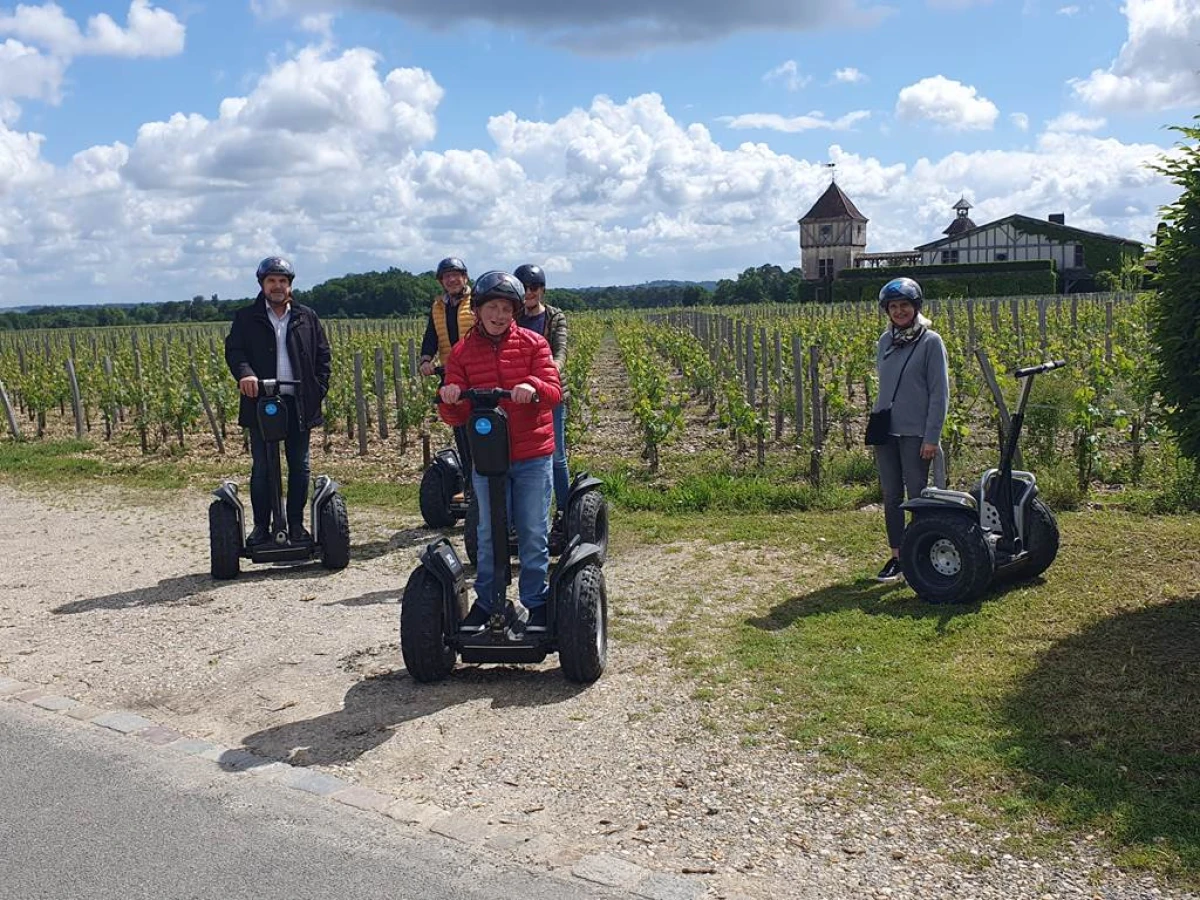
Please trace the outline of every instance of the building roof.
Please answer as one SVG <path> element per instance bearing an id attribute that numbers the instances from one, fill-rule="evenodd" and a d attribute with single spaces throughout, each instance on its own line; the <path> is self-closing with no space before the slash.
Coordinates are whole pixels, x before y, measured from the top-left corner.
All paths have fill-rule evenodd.
<path id="1" fill-rule="evenodd" d="M 1133 245 L 1140 247 L 1144 246 L 1141 242 L 1126 238 L 1095 232 L 1055 223 L 1018 214 L 1014 214 L 995 221 L 960 232 L 916 247 L 919 252 L 938 249 L 963 237 L 989 228 L 1010 223 L 1016 225 L 1019 230 L 1023 225 L 1029 228 L 1035 227 L 1040 231 L 1061 234 L 1063 240 L 1069 240 L 1073 237 L 1087 237 Z"/>
<path id="2" fill-rule="evenodd" d="M 946 229 L 942 233 L 949 236 L 955 237 L 965 232 L 973 230 L 977 227 L 973 221 L 966 215 L 961 215 L 956 217 Z"/>
<path id="3" fill-rule="evenodd" d="M 829 186 L 804 217 L 798 221 L 802 222 L 815 220 L 848 218 L 863 222 L 869 221 L 855 206 L 850 199 L 835 182 L 831 182 Z"/>

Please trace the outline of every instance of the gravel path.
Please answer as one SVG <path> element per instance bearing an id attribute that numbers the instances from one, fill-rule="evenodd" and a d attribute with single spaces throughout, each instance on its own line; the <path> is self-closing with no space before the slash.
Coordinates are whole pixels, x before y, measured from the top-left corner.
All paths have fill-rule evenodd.
<path id="1" fill-rule="evenodd" d="M 47 685 L 90 705 L 138 711 L 188 734 L 329 772 L 397 796 L 549 833 L 586 853 L 609 853 L 664 872 L 700 874 L 716 896 L 823 898 L 1185 897 L 1116 870 L 1084 839 L 1064 860 L 1024 860 L 1005 855 L 1002 834 L 984 833 L 949 814 L 936 799 L 898 785 L 884 797 L 848 776 L 824 773 L 814 759 L 769 739 L 754 748 L 741 745 L 742 729 L 712 721 L 714 706 L 691 700 L 698 686 L 670 670 L 650 642 L 613 641 L 609 669 L 599 682 L 585 689 L 565 682 L 554 661 L 522 668 L 460 666 L 446 683 L 423 687 L 406 676 L 398 649 L 398 598 L 417 551 L 432 535 L 411 518 L 352 509 L 353 559 L 347 570 L 331 574 L 318 566 L 254 567 L 235 583 L 215 583 L 207 575 L 206 497 L 192 492 L 138 499 L 113 489 L 52 494 L 0 486 L 0 676 Z M 617 633 L 631 627 L 669 628 L 670 593 L 725 577 L 713 547 L 699 542 L 614 553 L 606 569 Z"/>

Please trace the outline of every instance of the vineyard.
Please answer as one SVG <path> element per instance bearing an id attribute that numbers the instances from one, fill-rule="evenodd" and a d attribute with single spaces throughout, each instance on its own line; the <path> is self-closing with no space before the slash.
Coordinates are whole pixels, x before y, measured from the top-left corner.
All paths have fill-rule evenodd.
<path id="1" fill-rule="evenodd" d="M 777 486 L 768 507 L 862 502 L 871 498 L 875 473 L 860 430 L 875 392 L 874 353 L 885 320 L 872 303 L 685 309 L 664 313 L 570 313 L 570 348 L 566 378 L 573 397 L 568 436 L 573 451 L 612 479 L 619 502 L 624 484 L 638 486 L 626 499 L 671 490 L 701 474 Z M 1034 469 L 1056 505 L 1070 508 L 1092 496 L 1125 496 L 1148 509 L 1195 508 L 1192 470 L 1160 427 L 1161 407 L 1152 387 L 1155 357 L 1148 333 L 1145 295 L 1109 294 L 931 302 L 927 311 L 948 347 L 952 401 L 943 440 L 952 482 L 960 483 L 992 460 L 1017 388 L 1011 370 L 1046 358 L 1066 358 L 1070 368 L 1038 382 L 1026 429 L 1024 464 Z M 245 453 L 244 437 L 236 426 L 237 389 L 223 362 L 224 323 L 0 334 L 0 394 L 10 439 L 84 438 L 101 454 L 108 448 L 154 457 L 199 454 L 233 457 Z M 388 457 L 412 474 L 448 437 L 433 415 L 435 380 L 415 374 L 422 320 L 326 321 L 334 357 L 324 434 L 314 439 L 314 451 L 346 457 Z M 592 440 L 596 427 L 623 432 L 609 443 Z"/>

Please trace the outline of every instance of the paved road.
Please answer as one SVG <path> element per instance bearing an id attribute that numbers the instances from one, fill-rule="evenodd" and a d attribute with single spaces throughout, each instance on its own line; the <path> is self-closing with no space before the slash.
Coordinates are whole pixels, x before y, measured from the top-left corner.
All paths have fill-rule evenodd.
<path id="1" fill-rule="evenodd" d="M 222 773 L 209 763 L 10 704 L 0 704 L 0 900 L 167 900 L 208 898 L 394 900 L 502 900 L 596 900 L 633 896 L 573 880 L 523 871 L 471 852 L 452 841 L 244 775 Z"/>

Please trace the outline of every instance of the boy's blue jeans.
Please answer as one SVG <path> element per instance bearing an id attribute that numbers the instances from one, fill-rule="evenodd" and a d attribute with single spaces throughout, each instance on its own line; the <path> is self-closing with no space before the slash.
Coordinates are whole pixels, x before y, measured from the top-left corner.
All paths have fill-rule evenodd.
<path id="1" fill-rule="evenodd" d="M 548 537 L 549 514 L 552 488 L 552 454 L 541 457 L 511 463 L 507 476 L 509 499 L 508 517 L 510 526 L 515 527 L 519 549 L 520 571 L 518 582 L 518 597 L 528 609 L 545 603 L 548 595 L 547 578 L 549 566 Z M 473 471 L 472 483 L 479 505 L 480 518 L 478 531 L 476 588 L 479 606 L 490 613 L 497 586 L 493 555 L 493 542 L 488 479 Z M 500 540 L 507 541 L 507 535 L 501 535 Z"/>
<path id="2" fill-rule="evenodd" d="M 553 420 L 555 440 L 555 448 L 553 456 L 553 484 L 555 505 L 558 512 L 565 515 L 569 488 L 569 474 L 566 454 L 565 433 L 565 425 L 566 403 L 561 403 L 553 408 Z"/>

